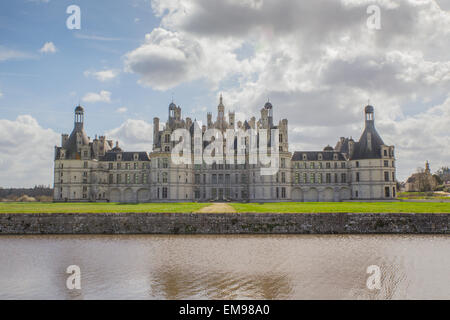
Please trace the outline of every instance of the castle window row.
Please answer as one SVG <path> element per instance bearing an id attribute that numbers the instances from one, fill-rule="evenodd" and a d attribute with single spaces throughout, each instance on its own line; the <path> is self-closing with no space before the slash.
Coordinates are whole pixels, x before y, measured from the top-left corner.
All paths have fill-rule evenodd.
<path id="1" fill-rule="evenodd" d="M 296 172 L 294 176 L 294 183 L 297 184 L 306 184 L 311 183 L 311 184 L 334 183 L 347 183 L 347 177 L 346 173 L 341 173 L 340 176 L 340 180 L 338 179 L 339 175 L 336 173 L 332 175 L 331 173 L 321 174 L 323 173 L 304 173 Z"/>
<path id="2" fill-rule="evenodd" d="M 344 169 L 346 168 L 346 162 L 340 162 L 340 166 L 338 162 L 309 162 L 304 161 L 306 162 L 295 162 L 294 164 L 294 168 L 297 169 L 323 169 L 324 167 L 324 163 L 325 163 L 325 168 L 328 169 L 332 169 L 332 166 L 335 170 L 339 168 Z"/>

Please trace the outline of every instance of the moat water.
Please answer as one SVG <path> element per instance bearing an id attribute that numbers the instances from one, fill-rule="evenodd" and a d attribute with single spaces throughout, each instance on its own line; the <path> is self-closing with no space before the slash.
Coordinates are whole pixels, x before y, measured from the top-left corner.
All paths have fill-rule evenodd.
<path id="1" fill-rule="evenodd" d="M 0 299 L 247 299 L 450 299 L 450 236 L 387 235 L 322 235 L 206 236 L 162 236 L 157 235 L 135 236 L 0 236 Z M 66 268 L 70 265 L 78 265 L 81 270 L 81 290 L 69 290 L 66 286 Z M 367 289 L 366 282 L 369 275 L 366 271 L 369 265 L 378 265 L 381 271 L 380 289 Z"/>

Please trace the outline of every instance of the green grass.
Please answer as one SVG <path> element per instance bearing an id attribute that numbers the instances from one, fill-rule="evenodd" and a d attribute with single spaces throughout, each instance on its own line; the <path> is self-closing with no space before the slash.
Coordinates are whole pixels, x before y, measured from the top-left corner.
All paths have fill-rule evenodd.
<path id="1" fill-rule="evenodd" d="M 143 203 L 137 204 L 115 203 L 50 203 L 28 202 L 0 202 L 0 214 L 3 213 L 100 213 L 104 212 L 111 213 L 135 213 L 150 212 L 173 213 L 190 213 L 198 210 L 208 205 L 208 203 Z"/>
<path id="2" fill-rule="evenodd" d="M 229 203 L 237 212 L 244 213 L 317 213 L 321 212 L 328 213 L 344 212 L 357 213 L 450 213 L 450 202 L 438 203 L 423 203 L 401 202 L 308 202 L 284 202 L 280 203 L 265 203 L 261 204 L 255 203 Z"/>
<path id="3" fill-rule="evenodd" d="M 299 202 L 284 202 L 280 203 L 229 203 L 237 212 L 274 213 L 310 213 L 327 212 L 331 213 L 338 212 L 365 213 L 407 213 L 411 212 L 416 213 L 450 213 L 450 202 L 435 203 L 411 202 L 313 202 L 309 203 Z M 174 213 L 192 213 L 210 204 L 208 203 L 148 203 L 134 204 L 112 203 L 74 203 L 4 202 L 0 203 L 0 213 L 104 213 L 132 213 L 151 212 Z"/>
<path id="4" fill-rule="evenodd" d="M 447 197 L 440 193 L 428 192 L 400 192 L 398 195 L 398 199 L 409 199 L 422 200 L 426 199 L 441 200 L 449 200 L 450 202 L 450 197 Z"/>

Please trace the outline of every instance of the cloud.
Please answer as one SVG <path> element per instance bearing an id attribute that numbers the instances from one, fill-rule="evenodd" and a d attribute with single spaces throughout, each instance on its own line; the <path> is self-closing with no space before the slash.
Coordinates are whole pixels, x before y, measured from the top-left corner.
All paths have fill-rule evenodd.
<path id="1" fill-rule="evenodd" d="M 376 109 L 377 127 L 385 142 L 397 146 L 400 178 L 404 178 L 428 157 L 431 162 L 443 163 L 442 153 L 443 143 L 448 141 L 448 134 L 443 130 L 429 130 L 420 134 L 409 125 L 423 119 L 422 127 L 443 128 L 441 116 L 432 116 L 437 104 L 443 103 L 450 87 L 450 62 L 448 54 L 450 50 L 450 15 L 444 13 L 433 0 L 382 0 L 375 2 L 381 8 L 381 30 L 370 30 L 367 26 L 367 7 L 374 2 L 370 0 L 311 1 L 268 0 L 178 0 L 170 1 L 152 0 L 152 9 L 161 20 L 160 26 L 147 35 L 144 43 L 125 56 L 126 69 L 139 75 L 139 84 L 162 90 L 200 79 L 209 80 L 211 92 L 222 91 L 226 107 L 236 111 L 240 117 L 249 117 L 258 114 L 268 97 L 274 106 L 276 117 L 289 118 L 291 150 L 301 149 L 320 150 L 328 144 L 334 144 L 340 135 L 358 138 L 363 129 L 363 109 L 369 99 Z M 405 152 L 409 141 L 415 141 L 418 133 L 428 141 L 427 153 Z"/>
<path id="2" fill-rule="evenodd" d="M 124 39 L 119 38 L 109 37 L 94 35 L 87 35 L 79 33 L 75 33 L 75 37 L 79 39 L 91 40 L 100 41 L 119 41 Z"/>
<path id="3" fill-rule="evenodd" d="M 116 140 L 120 142 L 120 146 L 127 151 L 143 151 L 150 152 L 152 149 L 152 145 L 153 125 L 142 120 L 127 119 L 122 125 L 117 128 L 110 130 L 106 132 L 106 136 L 110 139 Z"/>
<path id="4" fill-rule="evenodd" d="M 92 71 L 85 71 L 84 74 L 87 77 L 92 77 L 99 81 L 104 82 L 112 80 L 117 77 L 119 73 L 117 70 L 109 69 L 110 70 Z"/>
<path id="5" fill-rule="evenodd" d="M 3 96 L 3 94 L 0 90 L 0 98 L 4 97 Z"/>
<path id="6" fill-rule="evenodd" d="M 34 56 L 28 53 L 12 49 L 10 49 L 1 45 L 0 46 L 0 62 L 10 60 L 17 59 L 15 60 L 23 59 L 27 59 L 34 58 Z"/>
<path id="7" fill-rule="evenodd" d="M 4 119 L 0 119 L 0 168 L 0 185 L 4 187 L 31 187 L 35 185 L 44 184 L 48 185 L 52 184 L 54 151 L 54 146 L 60 142 L 60 136 L 52 130 L 42 128 L 32 116 L 28 115 L 20 115 L 13 121 Z"/>
<path id="8" fill-rule="evenodd" d="M 87 102 L 101 102 L 110 103 L 111 101 L 111 92 L 105 90 L 101 90 L 100 93 L 96 93 L 90 92 L 92 93 L 87 93 L 82 99 L 82 101 Z"/>
<path id="9" fill-rule="evenodd" d="M 125 107 L 121 107 L 117 109 L 116 112 L 119 113 L 123 113 L 127 112 L 128 109 Z"/>
<path id="10" fill-rule="evenodd" d="M 49 53 L 56 53 L 57 50 L 53 42 L 46 42 L 43 46 L 39 51 L 46 54 Z"/>
<path id="11" fill-rule="evenodd" d="M 174 32 L 161 28 L 155 28 L 153 31 L 145 36 L 145 43 L 125 55 L 125 71 L 138 74 L 140 76 L 139 83 L 157 90 L 166 90 L 174 87 L 182 83 L 204 78 L 215 84 L 227 77 L 230 73 L 239 69 L 234 53 L 229 52 L 229 48 L 235 47 L 239 44 L 233 41 L 213 44 L 206 40 L 197 38 L 183 33 Z"/>

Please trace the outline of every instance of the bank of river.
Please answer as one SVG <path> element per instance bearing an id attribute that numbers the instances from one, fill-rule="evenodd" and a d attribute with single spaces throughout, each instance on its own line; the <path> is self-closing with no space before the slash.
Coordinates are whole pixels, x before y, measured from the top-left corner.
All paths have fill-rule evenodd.
<path id="1" fill-rule="evenodd" d="M 449 213 L 285 213 L 281 214 L 273 213 L 231 213 L 81 213 L 54 213 L 0 214 L 0 235 L 11 234 L 393 234 L 450 234 Z"/>

